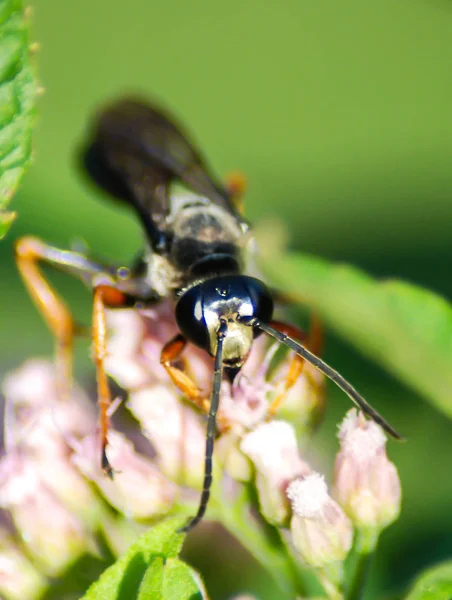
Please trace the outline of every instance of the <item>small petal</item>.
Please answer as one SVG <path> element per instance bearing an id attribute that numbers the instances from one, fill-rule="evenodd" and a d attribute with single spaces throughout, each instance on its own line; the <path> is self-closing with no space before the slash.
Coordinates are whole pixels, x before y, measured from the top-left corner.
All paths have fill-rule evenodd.
<path id="1" fill-rule="evenodd" d="M 386 437 L 381 427 L 372 421 L 367 421 L 361 413 L 357 414 L 356 409 L 351 409 L 347 414 L 341 426 L 339 433 L 341 448 L 336 458 L 334 482 L 335 496 L 344 508 L 354 523 L 360 527 L 371 528 L 379 531 L 396 519 L 400 511 L 401 497 L 401 489 L 400 482 L 396 468 L 388 459 L 386 455 Z"/>
<path id="2" fill-rule="evenodd" d="M 305 475 L 310 472 L 310 467 L 300 458 L 294 430 L 292 426 L 281 420 L 259 425 L 255 430 L 245 435 L 241 444 L 241 449 L 254 463 L 256 470 L 256 481 L 262 513 L 269 522 L 279 524 L 283 523 L 289 517 L 289 505 L 285 491 L 290 481 L 299 476 Z"/>
<path id="3" fill-rule="evenodd" d="M 263 420 L 266 415 L 268 408 L 268 396 L 273 387 L 262 379 L 253 378 L 249 379 L 244 373 L 240 373 L 236 378 L 232 386 L 227 382 L 223 382 L 221 390 L 221 397 L 220 418 L 227 423 L 229 427 L 236 427 L 238 425 L 241 429 L 245 428 L 250 429 Z"/>
<path id="4" fill-rule="evenodd" d="M 292 540 L 295 547 L 307 564 L 317 567 L 323 567 L 330 563 L 344 560 L 352 545 L 353 533 L 351 523 L 337 503 L 329 496 L 324 477 L 317 473 L 312 473 L 302 478 L 296 479 L 287 487 L 287 495 L 292 504 L 293 514 L 291 525 Z"/>

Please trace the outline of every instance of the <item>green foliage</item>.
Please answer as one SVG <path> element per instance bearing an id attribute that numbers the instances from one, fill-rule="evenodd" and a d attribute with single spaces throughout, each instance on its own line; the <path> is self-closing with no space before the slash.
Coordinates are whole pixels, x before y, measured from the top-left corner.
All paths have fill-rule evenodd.
<path id="1" fill-rule="evenodd" d="M 89 588 L 83 600 L 142 600 L 201 600 L 202 597 L 196 575 L 191 569 L 177 558 L 183 542 L 184 536 L 176 532 L 186 521 L 177 517 L 163 521 L 141 536 L 121 558 L 101 575 L 100 579 Z"/>
<path id="2" fill-rule="evenodd" d="M 448 562 L 427 570 L 421 575 L 417 579 L 410 592 L 406 597 L 406 600 L 450 600 L 452 597 L 452 563 Z"/>
<path id="3" fill-rule="evenodd" d="M 14 214 L 5 210 L 11 198 L 14 194 L 30 162 L 31 154 L 31 136 L 34 117 L 34 108 L 36 96 L 36 85 L 33 68 L 30 62 L 29 41 L 29 23 L 21 0 L 0 0 L 0 238 L 4 236 L 14 218 Z"/>
<path id="4" fill-rule="evenodd" d="M 423 395 L 452 418 L 452 368 L 452 309 L 449 303 L 438 295 L 416 286 L 398 280 L 376 281 L 360 270 L 347 265 L 333 265 L 324 260 L 307 255 L 291 253 L 266 262 L 265 268 L 273 283 L 292 297 L 315 311 L 324 322 L 368 356 L 386 368 Z"/>

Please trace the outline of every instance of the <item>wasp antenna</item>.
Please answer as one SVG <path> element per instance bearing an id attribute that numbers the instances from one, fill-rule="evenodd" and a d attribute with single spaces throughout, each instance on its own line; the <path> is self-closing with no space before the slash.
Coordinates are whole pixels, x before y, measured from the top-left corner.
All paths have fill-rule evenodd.
<path id="1" fill-rule="evenodd" d="M 179 533 L 187 533 L 197 525 L 202 519 L 204 515 L 209 501 L 212 478 L 212 461 L 216 431 L 216 421 L 219 404 L 220 392 L 223 373 L 223 343 L 227 327 L 226 323 L 222 323 L 217 334 L 217 348 L 215 356 L 213 383 L 212 389 L 210 406 L 207 423 L 207 430 L 205 460 L 205 466 L 203 488 L 197 513 L 185 526 L 178 530 Z"/>
<path id="2" fill-rule="evenodd" d="M 310 363 L 335 383 L 340 389 L 346 393 L 362 412 L 383 428 L 385 432 L 395 439 L 400 440 L 404 439 L 355 389 L 343 376 L 306 348 L 292 338 L 269 325 L 253 319 L 252 326 L 259 329 L 288 347 Z"/>

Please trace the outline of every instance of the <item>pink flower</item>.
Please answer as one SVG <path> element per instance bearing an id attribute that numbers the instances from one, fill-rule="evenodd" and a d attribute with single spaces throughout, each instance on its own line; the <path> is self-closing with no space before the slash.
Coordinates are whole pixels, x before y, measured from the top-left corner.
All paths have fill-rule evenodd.
<path id="1" fill-rule="evenodd" d="M 196 488 L 201 487 L 204 471 L 205 437 L 206 437 L 205 426 L 200 417 L 192 408 L 183 402 L 176 388 L 172 385 L 154 384 L 131 393 L 128 402 L 128 407 L 140 423 L 144 434 L 150 441 L 157 454 L 157 462 L 161 469 L 170 479 L 181 484 Z"/>
<path id="2" fill-rule="evenodd" d="M 274 344 L 269 351 L 266 351 L 266 340 L 262 337 L 254 342 L 249 358 L 242 369 L 236 377 L 232 385 L 224 380 L 221 391 L 220 420 L 236 431 L 242 432 L 246 429 L 251 429 L 265 418 L 269 404 L 269 399 L 274 388 L 272 384 L 266 380 L 271 360 L 277 348 Z"/>
<path id="3" fill-rule="evenodd" d="M 52 489 L 43 482 L 40 476 L 40 466 L 36 459 L 31 459 L 23 453 L 17 452 L 3 458 L 0 464 L 0 489 L 1 507 L 9 509 L 16 527 L 28 549 L 34 556 L 36 561 L 47 574 L 56 575 L 80 554 L 93 545 L 93 540 L 86 526 L 57 496 Z"/>
<path id="4" fill-rule="evenodd" d="M 347 414 L 339 430 L 339 436 L 341 447 L 336 459 L 335 468 L 334 484 L 335 496 L 344 508 L 354 523 L 358 526 L 380 530 L 396 519 L 400 512 L 401 496 L 401 486 L 396 468 L 388 459 L 386 455 L 386 437 L 380 426 L 372 421 L 367 421 L 361 413 L 357 413 L 356 409 L 351 409 Z"/>
<path id="5" fill-rule="evenodd" d="M 330 563 L 344 560 L 352 545 L 353 533 L 351 523 L 337 503 L 329 496 L 326 484 L 323 476 L 317 473 L 312 473 L 302 478 L 295 479 L 287 488 L 287 495 L 292 504 L 293 516 L 291 522 L 292 541 L 296 549 L 307 564 L 316 567 L 322 567 Z"/>
<path id="6" fill-rule="evenodd" d="M 79 388 L 75 385 L 69 398 L 64 401 L 60 400 L 57 393 L 57 380 L 55 367 L 48 361 L 36 359 L 29 361 L 6 377 L 2 386 L 6 401 L 5 412 L 5 445 L 7 450 L 18 446 L 42 457 L 68 456 L 69 452 L 68 439 L 85 436 L 96 427 L 96 415 L 93 405 Z"/>
<path id="7" fill-rule="evenodd" d="M 74 445 L 75 453 L 72 458 L 74 463 L 86 477 L 94 481 L 106 499 L 116 508 L 129 518 L 143 519 L 165 514 L 170 510 L 175 500 L 177 489 L 158 469 L 151 461 L 136 452 L 132 443 L 125 438 L 120 432 L 110 431 L 108 439 L 107 456 L 114 472 L 113 480 L 109 479 L 101 470 L 99 461 L 100 451 L 100 445 L 97 435 L 88 436 L 83 440 Z"/>

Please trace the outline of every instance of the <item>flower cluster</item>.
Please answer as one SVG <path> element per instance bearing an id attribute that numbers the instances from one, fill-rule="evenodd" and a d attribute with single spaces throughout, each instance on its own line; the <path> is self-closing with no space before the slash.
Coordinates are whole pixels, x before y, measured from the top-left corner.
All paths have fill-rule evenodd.
<path id="1" fill-rule="evenodd" d="M 109 338 L 106 370 L 126 393 L 126 406 L 135 418 L 138 426 L 118 426 L 109 432 L 107 454 L 115 474 L 113 481 L 101 471 L 97 412 L 92 400 L 76 385 L 66 399 L 59 398 L 55 367 L 46 360 L 31 360 L 6 378 L 2 386 L 5 399 L 5 449 L 0 461 L 0 526 L 3 533 L 0 545 L 0 594 L 11 600 L 39 598 L 51 578 L 59 577 L 82 553 L 100 554 L 98 531 L 107 531 L 117 552 L 124 550 L 111 525 L 112 506 L 126 523 L 154 521 L 187 505 L 195 509 L 203 478 L 205 441 L 205 415 L 181 397 L 159 360 L 162 346 L 176 333 L 172 307 L 167 303 L 149 311 L 121 310 L 108 312 Z M 282 531 L 303 563 L 315 568 L 343 561 L 352 546 L 354 528 L 374 528 L 377 533 L 397 517 L 400 503 L 400 486 L 395 468 L 387 459 L 383 431 L 352 410 L 348 414 L 339 432 L 340 446 L 333 485 L 335 500 L 329 495 L 324 477 L 314 471 L 300 452 L 300 429 L 293 426 L 301 422 L 307 430 L 321 402 L 321 380 L 308 364 L 287 396 L 276 419 L 267 420 L 269 404 L 283 388 L 291 354 L 274 366 L 275 346 L 268 347 L 263 336 L 256 341 L 247 363 L 233 383 L 223 381 L 215 458 L 217 489 L 232 490 L 232 499 L 244 483 L 255 485 L 261 514 L 268 523 Z M 184 370 L 193 378 L 203 395 L 209 396 L 212 374 L 212 359 L 191 345 L 183 355 Z"/>

